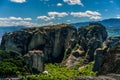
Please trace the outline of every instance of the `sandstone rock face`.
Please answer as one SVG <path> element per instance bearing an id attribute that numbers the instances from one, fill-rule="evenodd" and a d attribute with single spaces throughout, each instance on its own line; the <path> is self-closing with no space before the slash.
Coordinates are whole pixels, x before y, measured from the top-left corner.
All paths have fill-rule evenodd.
<path id="1" fill-rule="evenodd" d="M 7 51 L 12 50 L 23 54 L 23 55 L 27 53 L 28 51 L 36 49 L 34 50 L 42 50 L 45 56 L 45 61 L 50 62 L 60 62 L 63 58 L 65 49 L 68 47 L 68 43 L 71 39 L 75 39 L 76 37 L 77 31 L 73 26 L 64 24 L 60 24 L 62 25 L 48 26 L 43 27 L 29 28 L 20 30 L 15 32 L 4 34 L 3 39 L 2 37 L 2 41 L 1 43 L 2 49 Z"/>
<path id="2" fill-rule="evenodd" d="M 37 50 L 32 50 L 34 51 L 29 51 L 28 54 L 27 54 L 23 57 L 25 57 L 25 62 L 27 66 L 33 69 L 37 72 L 43 72 L 44 70 L 44 56 L 43 51 Z"/>

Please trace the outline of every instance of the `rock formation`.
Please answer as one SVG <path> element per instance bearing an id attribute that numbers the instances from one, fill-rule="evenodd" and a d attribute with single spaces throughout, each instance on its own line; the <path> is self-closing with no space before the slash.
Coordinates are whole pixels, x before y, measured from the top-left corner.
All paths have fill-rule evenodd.
<path id="1" fill-rule="evenodd" d="M 61 62 L 63 58 L 65 49 L 67 48 L 68 44 L 68 43 L 71 39 L 75 39 L 76 37 L 77 32 L 76 28 L 72 27 L 74 26 L 63 24 L 59 25 L 47 26 L 42 27 L 30 28 L 24 29 L 17 31 L 9 33 L 4 34 L 3 39 L 2 37 L 1 47 L 2 49 L 7 51 L 12 50 L 23 54 L 24 56 L 27 52 L 28 54 L 28 51 L 32 50 L 36 49 L 34 50 L 39 50 L 43 51 L 43 52 L 45 56 L 45 61 L 50 62 Z"/>
<path id="2" fill-rule="evenodd" d="M 68 48 L 66 50 L 65 55 L 66 53 L 65 57 L 67 55 L 71 55 L 62 63 L 68 67 L 70 67 L 74 66 L 79 62 L 81 61 L 81 58 L 84 59 L 83 65 L 89 63 L 90 61 L 94 61 L 94 57 L 95 51 L 97 48 L 101 48 L 103 43 L 106 39 L 107 38 L 107 34 L 106 30 L 104 26 L 98 23 L 91 23 L 89 26 L 83 27 L 78 28 L 77 40 L 74 40 L 70 42 Z M 81 57 L 85 56 L 84 57 L 84 58 Z"/>
<path id="3" fill-rule="evenodd" d="M 44 70 L 44 55 L 42 51 L 38 50 L 32 50 L 34 51 L 29 51 L 28 54 L 27 54 L 24 56 L 26 65 L 30 68 L 34 70 L 34 72 L 43 72 Z"/>
<path id="4" fill-rule="evenodd" d="M 105 54 L 102 59 L 103 59 L 101 65 L 100 70 L 99 68 L 99 73 L 102 74 L 110 74 L 108 73 L 120 74 L 120 66 L 119 68 L 120 62 L 120 37 L 115 37 L 113 38 L 109 38 L 107 42 L 109 41 L 109 47 L 107 51 L 107 53 L 105 53 Z"/>
<path id="5" fill-rule="evenodd" d="M 95 63 L 93 69 L 93 71 L 98 71 L 99 76 L 101 73 L 102 75 L 105 74 L 105 75 L 108 74 L 112 74 L 112 73 L 116 74 L 120 74 L 120 66 L 119 68 L 120 60 L 120 37 L 112 37 L 114 38 L 111 37 L 109 38 L 103 43 L 103 47 L 101 48 L 96 49 L 95 54 Z"/>

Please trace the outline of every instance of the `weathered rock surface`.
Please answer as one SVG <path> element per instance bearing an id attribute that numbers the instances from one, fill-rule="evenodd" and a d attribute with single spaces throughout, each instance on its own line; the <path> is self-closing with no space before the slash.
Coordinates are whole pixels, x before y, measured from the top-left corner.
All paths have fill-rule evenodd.
<path id="1" fill-rule="evenodd" d="M 76 65 L 81 63 L 82 65 L 82 60 L 84 55 L 85 57 L 85 53 L 82 47 L 80 46 L 78 46 L 78 49 L 72 51 L 69 57 L 64 61 L 63 62 L 64 66 L 68 66 L 66 67 L 71 68 L 75 66 L 76 66 Z"/>
<path id="2" fill-rule="evenodd" d="M 30 68 L 34 70 L 34 72 L 43 72 L 44 70 L 44 56 L 43 51 L 37 50 L 32 50 L 34 51 L 29 51 L 28 54 L 27 54 L 24 56 L 26 65 Z"/>
<path id="3" fill-rule="evenodd" d="M 61 61 L 63 58 L 65 49 L 68 47 L 68 43 L 71 39 L 75 39 L 76 37 L 77 31 L 73 26 L 64 24 L 60 24 L 62 25 L 57 25 L 41 27 L 31 28 L 24 29 L 17 31 L 9 33 L 4 34 L 3 39 L 2 37 L 1 47 L 2 49 L 7 51 L 12 50 L 23 54 L 23 55 L 27 53 L 28 51 L 36 49 L 34 50 L 42 50 L 45 56 L 45 60 L 48 62 L 61 62 Z"/>
<path id="4" fill-rule="evenodd" d="M 115 38 L 110 40 L 114 41 L 114 39 L 118 39 L 118 41 L 116 41 L 113 45 L 113 42 L 111 43 L 112 45 L 113 46 L 109 47 L 107 53 L 104 55 L 102 63 L 100 70 L 100 74 L 106 74 L 111 73 L 120 74 L 120 65 L 119 67 L 120 63 L 120 37 L 119 38 Z"/>
<path id="5" fill-rule="evenodd" d="M 107 39 L 104 43 L 102 48 L 100 48 L 96 49 L 95 54 L 95 62 L 94 66 L 93 71 L 98 71 L 98 74 L 100 75 L 103 74 L 101 75 L 105 74 L 103 75 L 114 73 L 116 76 L 116 74 L 120 74 L 120 66 L 119 68 L 120 62 L 120 37 L 111 37 Z M 120 80 L 120 77 L 119 78 Z"/>
<path id="6" fill-rule="evenodd" d="M 87 57 L 89 62 L 94 60 L 94 53 L 96 49 L 102 47 L 102 43 L 106 40 L 107 36 L 107 34 L 106 30 L 104 26 L 98 23 L 92 23 L 83 30 L 87 31 L 83 33 L 85 34 L 83 34 L 82 30 L 81 32 L 81 28 L 79 28 L 78 33 L 79 35 L 80 33 L 79 40 L 78 38 L 79 41 L 79 43 L 82 47 L 83 45 L 84 51 L 85 49 L 86 55 Z M 84 35 L 80 35 L 82 34 Z"/>
<path id="7" fill-rule="evenodd" d="M 107 38 L 107 34 L 106 30 L 104 26 L 98 23 L 91 23 L 89 26 L 83 27 L 78 28 L 78 32 L 76 33 L 78 33 L 77 38 L 77 40 L 72 40 L 74 41 L 70 42 L 68 48 L 67 47 L 65 54 L 67 55 L 71 55 L 63 62 L 66 66 L 67 64 L 67 67 L 74 66 L 80 61 L 81 61 L 81 57 L 85 56 L 83 57 L 85 57 L 84 64 L 90 63 L 89 62 L 94 60 L 95 59 L 94 54 L 95 54 L 95 50 L 98 48 L 101 48 L 103 43 L 106 39 Z M 80 46 L 81 48 L 81 49 L 79 48 Z M 75 54 L 77 55 L 74 55 Z"/>

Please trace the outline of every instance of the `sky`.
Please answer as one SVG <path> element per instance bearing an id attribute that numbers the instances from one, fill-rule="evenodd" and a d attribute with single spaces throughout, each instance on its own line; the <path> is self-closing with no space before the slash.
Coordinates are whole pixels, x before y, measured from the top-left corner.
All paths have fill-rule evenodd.
<path id="1" fill-rule="evenodd" d="M 39 26 L 48 25 L 64 23 L 75 23 L 80 22 L 95 21 L 112 18 L 120 18 L 120 0 L 0 0 L 0 26 L 15 26 L 22 25 L 30 27 L 33 26 Z"/>

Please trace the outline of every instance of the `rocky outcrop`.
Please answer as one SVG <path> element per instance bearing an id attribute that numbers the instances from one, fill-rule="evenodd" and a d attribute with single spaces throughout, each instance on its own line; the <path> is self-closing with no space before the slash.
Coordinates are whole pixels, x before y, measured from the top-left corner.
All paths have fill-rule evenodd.
<path id="1" fill-rule="evenodd" d="M 102 63 L 100 70 L 100 74 L 104 74 L 113 73 L 120 74 L 120 66 L 119 68 L 120 62 L 120 37 L 119 38 L 115 38 L 111 39 L 113 41 L 117 39 L 119 40 L 118 43 L 116 40 L 114 44 L 112 43 L 111 42 L 112 46 L 110 45 L 111 46 L 108 50 L 106 54 L 104 55 Z"/>
<path id="2" fill-rule="evenodd" d="M 111 37 L 107 39 L 104 43 L 102 48 L 100 48 L 96 49 L 95 54 L 95 62 L 93 70 L 96 71 L 100 72 L 98 73 L 101 74 L 110 74 L 108 73 L 120 74 L 120 69 L 118 65 L 120 64 L 120 56 L 119 58 L 120 54 L 120 37 L 112 37 L 114 38 Z"/>
<path id="3" fill-rule="evenodd" d="M 96 49 L 102 47 L 102 43 L 106 40 L 107 36 L 107 34 L 106 30 L 104 26 L 98 23 L 91 23 L 90 25 L 86 27 L 81 29 L 80 27 L 78 31 L 79 36 L 78 41 L 79 39 L 78 43 L 82 46 L 83 46 L 84 49 L 86 53 L 87 59 L 88 57 L 88 62 L 95 60 L 94 59 L 94 53 Z"/>
<path id="4" fill-rule="evenodd" d="M 7 51 L 12 50 L 23 54 L 24 56 L 27 52 L 28 54 L 28 51 L 32 50 L 36 49 L 34 50 L 39 50 L 43 51 L 43 52 L 45 56 L 45 61 L 50 62 L 61 62 L 61 61 L 63 58 L 65 50 L 68 46 L 68 42 L 72 39 L 75 39 L 76 37 L 77 31 L 73 26 L 64 24 L 59 25 L 47 26 L 42 27 L 30 28 L 24 29 L 17 31 L 9 33 L 4 34 L 3 39 L 2 37 L 1 47 L 2 49 Z"/>
<path id="5" fill-rule="evenodd" d="M 78 32 L 77 39 L 78 40 L 74 40 L 70 42 L 68 48 L 67 47 L 65 54 L 67 55 L 71 55 L 64 61 L 62 62 L 66 65 L 68 66 L 66 67 L 75 66 L 79 61 L 80 63 L 81 59 L 85 59 L 81 61 L 83 61 L 83 65 L 86 64 L 87 64 L 91 61 L 94 61 L 95 57 L 94 57 L 96 49 L 99 48 L 101 48 L 103 43 L 106 39 L 107 38 L 107 34 L 106 30 L 104 26 L 98 23 L 91 23 L 89 26 L 83 27 L 78 28 L 78 30 L 77 34 Z"/>
<path id="6" fill-rule="evenodd" d="M 44 70 L 44 55 L 42 51 L 38 50 L 32 50 L 34 51 L 29 51 L 27 55 L 26 53 L 25 57 L 24 55 L 25 63 L 29 68 L 33 69 L 34 72 L 43 72 Z"/>

